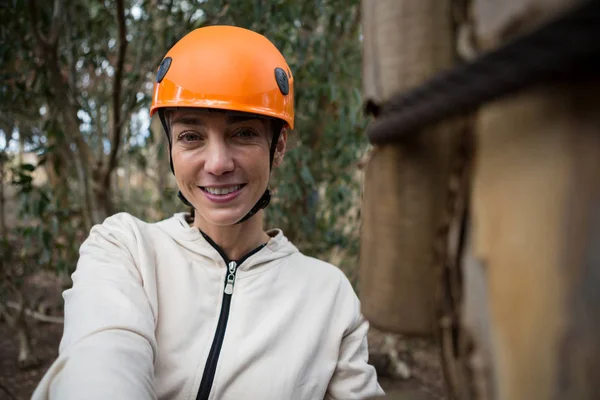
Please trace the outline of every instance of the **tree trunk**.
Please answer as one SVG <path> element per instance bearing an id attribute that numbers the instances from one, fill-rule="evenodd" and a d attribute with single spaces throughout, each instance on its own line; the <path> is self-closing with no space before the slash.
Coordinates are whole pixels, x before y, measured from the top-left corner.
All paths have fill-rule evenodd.
<path id="1" fill-rule="evenodd" d="M 129 158 L 125 160 L 124 171 L 124 176 L 120 178 L 122 184 L 118 186 L 118 190 L 122 190 L 124 202 L 127 204 L 130 202 L 131 196 L 131 185 L 132 165 L 132 160 Z"/>
<path id="2" fill-rule="evenodd" d="M 21 287 L 17 287 L 7 276 L 2 276 L 3 281 L 2 284 L 5 288 L 11 288 L 17 299 L 18 306 L 14 311 L 10 311 L 8 307 L 2 302 L 0 302 L 0 315 L 3 316 L 10 328 L 15 332 L 19 342 L 19 349 L 17 361 L 19 368 L 28 368 L 38 365 L 38 360 L 33 354 L 29 330 L 25 316 L 25 308 L 23 292 Z M 0 269 L 6 267 L 5 265 L 0 265 Z"/>
<path id="3" fill-rule="evenodd" d="M 18 165 L 22 165 L 23 164 L 24 146 L 24 138 L 21 132 L 19 132 L 18 135 L 18 146 L 17 161 Z"/>
<path id="4" fill-rule="evenodd" d="M 7 232 L 6 219 L 5 204 L 6 200 L 5 195 L 5 173 L 7 161 L 6 154 L 3 149 L 0 153 L 0 240 L 6 241 L 7 237 Z"/>
<path id="5" fill-rule="evenodd" d="M 115 172 L 113 176 L 111 189 L 123 203 L 128 204 L 131 198 L 131 190 L 128 179 L 131 173 L 132 164 L 132 160 L 128 153 L 130 149 L 130 144 L 131 137 L 129 128 L 125 127 L 124 130 L 124 140 L 122 152 L 122 160 L 121 167 L 122 174 L 119 173 L 119 167 L 115 168 Z"/>
<path id="6" fill-rule="evenodd" d="M 68 142 L 75 145 L 76 151 L 69 150 L 72 156 L 72 161 L 75 167 L 78 184 L 83 202 L 82 212 L 86 230 L 91 229 L 91 226 L 103 220 L 98 214 L 98 207 L 95 200 L 93 188 L 93 177 L 91 172 L 93 168 L 94 162 L 92 155 L 88 146 L 81 135 L 77 117 L 77 109 L 71 102 L 67 93 L 67 88 L 59 68 L 57 56 L 57 48 L 53 49 L 44 49 L 44 63 L 48 69 L 48 78 L 53 88 L 53 97 L 52 108 L 56 108 L 57 114 L 62 122 L 65 132 L 65 136 Z"/>
<path id="7" fill-rule="evenodd" d="M 165 217 L 163 213 L 166 190 L 168 186 L 168 181 L 171 171 L 169 162 L 170 158 L 168 141 L 157 113 L 151 120 L 150 130 L 153 140 L 150 150 L 151 155 L 157 164 L 150 170 L 154 178 L 155 190 L 152 191 L 151 206 L 150 213 L 154 219 L 161 219 Z M 166 25 L 166 20 L 157 12 L 158 8 L 158 0 L 152 0 L 150 8 L 154 14 L 152 18 L 153 24 L 153 32 L 158 33 L 155 37 L 157 48 L 166 50 L 167 45 L 165 41 L 166 36 L 160 33 L 164 31 Z"/>
<path id="8" fill-rule="evenodd" d="M 31 344 L 31 340 L 28 326 L 26 321 L 24 312 L 22 311 L 18 313 L 15 327 L 19 343 L 19 349 L 17 362 L 19 367 L 24 369 L 38 365 L 38 359 L 34 355 Z"/>
<path id="9" fill-rule="evenodd" d="M 114 210 L 112 189 L 110 184 L 111 180 L 108 181 L 108 185 L 104 179 L 101 187 L 98 182 L 95 182 L 98 189 L 93 192 L 96 198 L 97 207 L 94 214 L 96 223 L 100 223 L 109 216 L 113 214 Z"/>
<path id="10" fill-rule="evenodd" d="M 70 179 L 64 179 L 69 176 L 69 171 L 73 164 L 74 155 L 68 143 L 54 135 L 47 135 L 47 148 L 52 148 L 53 150 L 46 152 L 46 162 L 43 164 L 45 173 L 55 195 L 59 206 L 62 210 L 66 210 L 71 207 L 69 199 L 70 189 L 69 187 Z"/>
<path id="11" fill-rule="evenodd" d="M 2 126 L 4 136 L 5 148 L 0 150 L 0 239 L 6 240 L 8 235 L 6 213 L 6 201 L 5 180 L 7 176 L 7 172 L 9 165 L 9 157 L 6 149 L 9 148 L 12 137 L 12 132 L 14 128 L 11 123 Z"/>
<path id="12" fill-rule="evenodd" d="M 106 160 L 102 163 L 104 167 L 100 172 L 99 176 L 95 176 L 94 192 L 97 197 L 98 213 L 97 217 L 99 222 L 101 222 L 114 212 L 114 208 L 112 194 L 112 184 L 113 174 L 118 164 L 117 160 L 122 140 L 123 128 L 127 113 L 123 113 L 122 94 L 122 89 L 125 58 L 127 46 L 124 4 L 124 0 L 116 0 L 117 38 L 117 53 L 112 84 L 110 119 L 109 138 L 111 144 L 109 153 Z"/>
<path id="13" fill-rule="evenodd" d="M 36 0 L 29 0 L 28 5 L 32 26 L 32 32 L 36 41 L 38 55 L 46 72 L 48 81 L 51 91 L 49 102 L 56 112 L 50 115 L 57 115 L 62 123 L 67 141 L 75 146 L 73 161 L 77 175 L 78 185 L 83 203 L 82 211 L 86 230 L 90 230 L 92 225 L 102 222 L 108 215 L 111 208 L 110 198 L 104 189 L 106 182 L 110 183 L 110 167 L 105 171 L 99 171 L 100 164 L 94 159 L 89 147 L 80 132 L 77 114 L 78 108 L 72 94 L 77 88 L 70 88 L 68 80 L 64 77 L 61 71 L 61 63 L 59 59 L 59 41 L 63 18 L 62 4 L 61 0 L 55 0 L 54 9 L 48 35 L 43 35 L 40 29 L 39 22 L 37 4 Z M 110 166 L 113 166 L 116 155 L 116 149 L 111 148 Z M 123 43 L 119 42 L 119 63 L 123 63 L 120 56 L 124 53 Z M 113 127 L 120 127 L 121 121 L 119 117 Z M 117 2 L 119 11 L 123 11 L 122 2 Z M 115 131 L 114 135 L 117 142 L 119 138 L 119 132 Z M 102 195 L 100 202 L 96 201 L 96 194 Z M 117 68 L 116 74 L 122 74 L 121 68 Z M 114 103 L 118 105 L 119 95 Z M 123 22 L 119 13 L 119 23 Z M 119 39 L 123 36 L 120 31 Z M 121 113 L 116 113 L 118 118 Z M 120 81 L 117 88 L 120 89 Z M 97 171 L 93 175 L 92 171 Z"/>
<path id="14" fill-rule="evenodd" d="M 150 170 L 154 178 L 155 188 L 152 193 L 152 203 L 154 208 L 164 203 L 166 190 L 168 186 L 168 178 L 171 173 L 169 161 L 169 145 L 159 118 L 157 115 L 152 118 L 150 129 L 153 140 L 150 153 L 156 165 Z M 152 213 L 154 219 L 161 219 L 165 217 L 161 209 L 154 209 Z"/>

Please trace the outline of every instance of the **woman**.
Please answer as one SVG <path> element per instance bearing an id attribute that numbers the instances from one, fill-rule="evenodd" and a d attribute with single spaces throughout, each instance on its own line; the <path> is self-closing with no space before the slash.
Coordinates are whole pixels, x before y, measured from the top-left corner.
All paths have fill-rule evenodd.
<path id="1" fill-rule="evenodd" d="M 282 164 L 288 133 L 294 127 L 293 78 L 282 54 L 264 37 L 251 31 L 229 26 L 198 28 L 176 43 L 159 66 L 150 114 L 158 112 L 170 144 L 171 164 L 183 201 L 194 208 L 192 214 L 181 213 L 158 223 L 145 223 L 123 212 L 94 227 L 82 246 L 72 288 L 65 292 L 65 328 L 59 356 L 37 387 L 33 399 L 274 399 L 361 399 L 381 394 L 374 368 L 368 364 L 367 336 L 368 324 L 360 314 L 360 303 L 343 272 L 329 264 L 303 255 L 279 230 L 263 231 L 263 208 L 269 204 L 268 184 L 271 168 Z"/>

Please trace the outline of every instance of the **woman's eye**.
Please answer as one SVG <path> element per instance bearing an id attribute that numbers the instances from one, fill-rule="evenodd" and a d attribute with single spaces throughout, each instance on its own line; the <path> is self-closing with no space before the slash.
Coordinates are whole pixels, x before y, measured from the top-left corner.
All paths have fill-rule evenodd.
<path id="1" fill-rule="evenodd" d="M 235 137 L 246 138 L 252 138 L 258 136 L 258 135 L 254 130 L 250 129 L 240 129 L 236 131 L 234 135 Z"/>
<path id="2" fill-rule="evenodd" d="M 179 140 L 185 142 L 191 142 L 196 141 L 201 139 L 201 137 L 199 134 L 192 132 L 182 132 L 178 137 Z"/>

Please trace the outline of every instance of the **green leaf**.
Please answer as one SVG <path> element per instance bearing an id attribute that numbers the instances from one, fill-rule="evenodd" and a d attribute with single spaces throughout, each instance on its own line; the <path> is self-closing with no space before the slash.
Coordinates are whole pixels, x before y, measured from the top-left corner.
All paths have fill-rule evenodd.
<path id="1" fill-rule="evenodd" d="M 302 165 L 300 173 L 302 179 L 305 184 L 312 187 L 315 183 L 312 175 L 309 169 L 306 165 Z"/>

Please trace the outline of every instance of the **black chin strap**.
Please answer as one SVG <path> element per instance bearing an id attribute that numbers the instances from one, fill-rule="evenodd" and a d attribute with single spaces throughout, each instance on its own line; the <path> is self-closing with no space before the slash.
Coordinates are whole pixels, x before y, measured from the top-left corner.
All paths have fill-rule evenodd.
<path id="1" fill-rule="evenodd" d="M 269 205 L 271 197 L 269 189 L 267 188 L 262 196 L 248 213 L 240 220 L 235 224 L 239 224 L 249 219 L 262 209 L 266 208 Z M 270 148 L 270 170 L 272 169 L 274 157 L 278 142 L 283 126 L 278 122 L 273 122 L 272 128 L 274 132 Z M 171 137 L 163 109 L 159 109 L 158 114 L 169 144 L 169 151 L 170 167 L 173 174 L 174 174 L 174 168 L 171 154 L 172 146 Z M 194 207 L 184 196 L 179 190 L 178 192 L 177 197 L 187 206 L 194 208 Z"/>
<path id="2" fill-rule="evenodd" d="M 266 208 L 270 202 L 271 197 L 269 189 L 267 189 L 258 201 L 250 211 L 239 221 L 235 224 L 239 224 L 247 220 L 253 216 L 259 211 L 262 209 Z"/>

